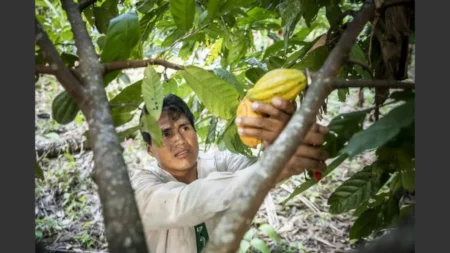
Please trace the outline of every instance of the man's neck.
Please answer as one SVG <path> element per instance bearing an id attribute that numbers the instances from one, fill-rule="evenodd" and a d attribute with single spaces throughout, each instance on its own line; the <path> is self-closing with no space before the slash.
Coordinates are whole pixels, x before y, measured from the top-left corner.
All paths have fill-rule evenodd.
<path id="1" fill-rule="evenodd" d="M 196 180 L 198 176 L 197 169 L 197 168 L 195 165 L 193 168 L 186 171 L 167 171 L 180 182 L 182 182 L 188 184 Z"/>

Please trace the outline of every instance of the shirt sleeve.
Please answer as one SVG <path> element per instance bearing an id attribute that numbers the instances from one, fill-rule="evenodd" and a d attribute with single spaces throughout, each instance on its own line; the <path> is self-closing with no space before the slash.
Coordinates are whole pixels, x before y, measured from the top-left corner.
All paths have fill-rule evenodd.
<path id="1" fill-rule="evenodd" d="M 218 171 L 231 172 L 236 172 L 240 170 L 242 170 L 252 165 L 258 161 L 258 157 L 248 157 L 244 155 L 240 154 L 233 153 L 230 151 L 223 151 L 221 152 L 216 152 L 215 156 L 217 169 Z"/>
<path id="2" fill-rule="evenodd" d="M 149 171 L 140 171 L 134 174 L 132 178 L 132 185 L 135 191 L 135 195 L 141 217 L 147 230 L 169 229 L 178 227 L 195 226 L 208 219 L 213 217 L 218 213 L 227 209 L 249 179 L 256 170 L 255 165 L 251 165 L 248 169 L 234 172 L 225 171 L 223 172 L 212 172 L 205 178 L 199 179 L 189 184 L 182 183 L 177 181 L 163 182 L 154 174 Z M 232 166 L 237 159 L 231 159 L 230 162 Z"/>

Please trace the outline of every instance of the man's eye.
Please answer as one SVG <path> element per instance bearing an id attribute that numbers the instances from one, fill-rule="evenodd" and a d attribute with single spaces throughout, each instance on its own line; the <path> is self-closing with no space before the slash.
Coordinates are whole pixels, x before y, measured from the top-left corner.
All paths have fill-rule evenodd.
<path id="1" fill-rule="evenodd" d="M 163 132 L 163 136 L 165 137 L 169 137 L 170 136 L 170 132 Z"/>

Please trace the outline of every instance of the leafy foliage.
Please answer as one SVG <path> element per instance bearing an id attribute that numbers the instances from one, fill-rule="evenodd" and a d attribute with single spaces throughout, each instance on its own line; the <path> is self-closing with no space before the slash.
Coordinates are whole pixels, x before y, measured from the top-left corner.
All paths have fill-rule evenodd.
<path id="1" fill-rule="evenodd" d="M 220 148 L 252 157 L 254 151 L 245 146 L 239 138 L 234 121 L 236 107 L 247 91 L 267 71 L 277 68 L 290 68 L 319 70 L 329 55 L 349 19 L 342 14 L 348 11 L 356 11 L 363 1 L 345 0 L 211 0 L 207 1 L 181 0 L 106 0 L 98 1 L 83 11 L 89 34 L 102 62 L 159 58 L 186 66 L 184 70 L 168 70 L 161 67 L 146 67 L 142 76 L 133 81 L 120 70 L 105 74 L 105 88 L 115 81 L 121 85 L 121 92 L 109 96 L 115 126 L 125 128 L 118 132 L 121 139 L 135 134 L 138 129 L 145 129 L 150 132 L 155 143 L 161 145 L 162 136 L 156 122 L 160 115 L 163 96 L 170 93 L 176 94 L 186 101 L 196 117 L 196 127 L 200 141 L 206 145 L 215 145 Z M 333 160 L 324 174 L 322 180 L 332 173 L 345 159 L 352 159 L 368 151 L 375 151 L 376 161 L 357 172 L 342 184 L 329 198 L 330 212 L 337 213 L 353 211 L 357 219 L 350 231 L 350 238 L 359 239 L 392 225 L 410 208 L 402 207 L 399 195 L 415 192 L 415 156 L 414 152 L 415 106 L 414 91 L 396 91 L 389 95 L 390 101 L 396 104 L 381 107 L 386 113 L 366 128 L 366 120 L 375 112 L 373 108 L 336 115 L 329 124 L 330 133 L 326 137 L 325 148 Z M 68 67 L 75 67 L 78 60 L 70 26 L 59 1 L 48 1 L 36 0 L 36 18 L 41 23 Z M 370 37 L 371 29 L 368 25 L 352 47 L 350 58 L 360 64 L 349 63 L 339 70 L 339 79 L 372 79 L 384 62 L 378 39 Z M 59 124 L 67 124 L 74 121 L 80 109 L 65 91 L 53 98 L 52 116 Z M 252 247 L 264 252 L 270 249 L 256 238 L 249 237 L 241 243 L 241 253 Z M 284 203 L 318 183 L 313 179 L 307 179 L 286 199 Z M 151 115 L 143 119 L 138 126 L 132 123 L 144 101 Z M 346 102 L 350 94 L 349 89 L 342 89 L 336 92 L 341 103 Z M 36 64 L 45 65 L 41 50 L 35 47 Z M 272 238 L 277 238 L 268 227 L 261 227 Z M 41 177 L 41 170 L 36 167 L 36 176 Z"/>

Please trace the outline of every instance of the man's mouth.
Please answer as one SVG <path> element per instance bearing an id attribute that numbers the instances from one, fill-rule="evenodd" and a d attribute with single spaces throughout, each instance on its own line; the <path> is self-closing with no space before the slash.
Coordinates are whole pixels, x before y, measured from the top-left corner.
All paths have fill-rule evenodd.
<path id="1" fill-rule="evenodd" d="M 189 150 L 182 150 L 184 151 L 177 152 L 175 155 L 175 157 L 179 158 L 183 158 L 187 156 L 189 152 L 187 151 Z"/>

